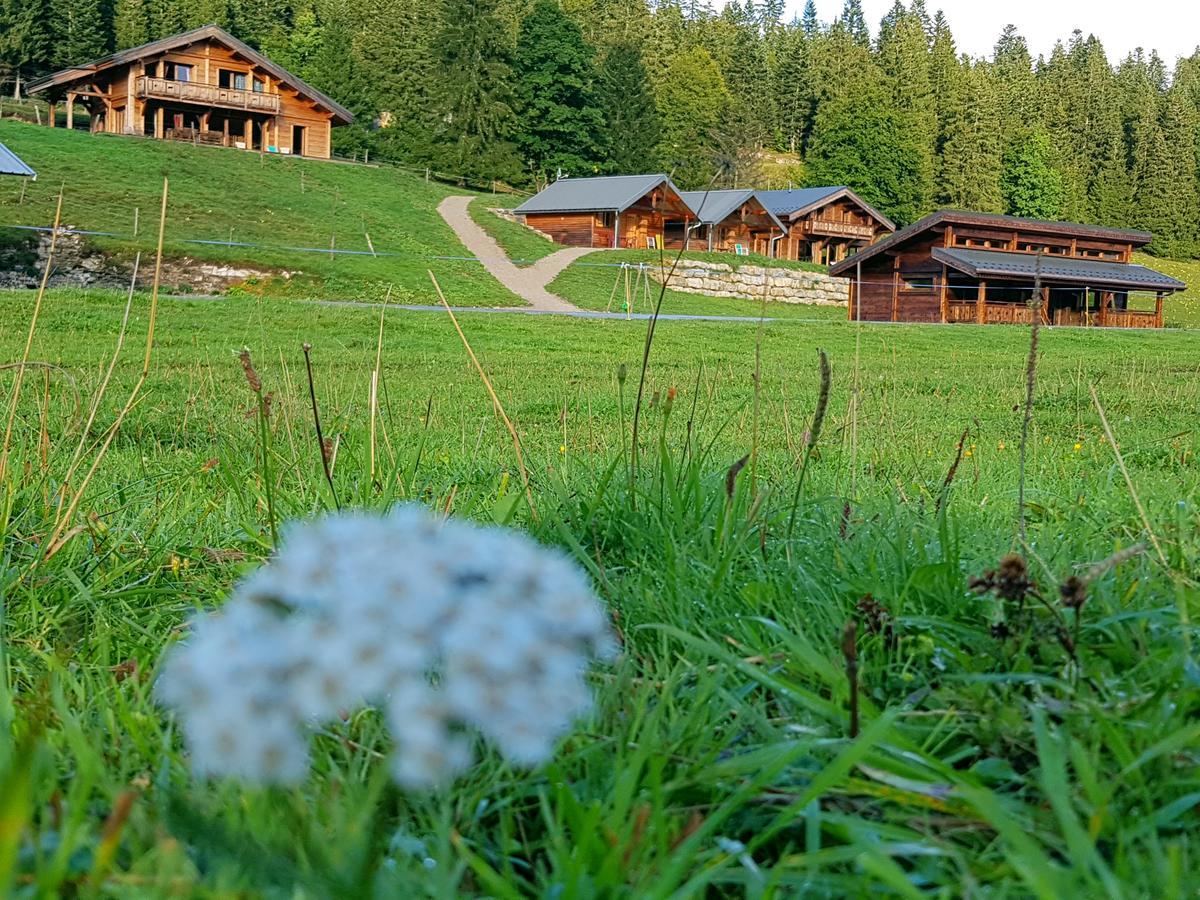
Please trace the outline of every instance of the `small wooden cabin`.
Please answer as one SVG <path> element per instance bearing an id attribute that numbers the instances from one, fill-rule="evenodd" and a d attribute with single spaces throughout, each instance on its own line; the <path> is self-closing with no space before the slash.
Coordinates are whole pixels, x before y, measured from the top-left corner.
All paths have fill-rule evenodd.
<path id="1" fill-rule="evenodd" d="M 810 261 L 825 265 L 835 263 L 895 232 L 895 224 L 846 186 L 757 191 L 756 196 L 766 209 L 787 224 L 787 236 L 777 243 L 777 257 L 786 259 Z"/>
<path id="2" fill-rule="evenodd" d="M 1132 251 L 1151 242 L 1150 233 L 1071 223 L 1055 222 L 944 209 L 830 267 L 830 274 L 850 279 L 850 318 L 866 321 L 1005 323 L 1031 323 L 1035 310 L 1044 324 L 1155 328 L 1163 326 L 1163 297 L 1186 288 L 1184 283 L 1144 266 L 1130 263 Z M 1033 304 L 1035 285 L 1040 285 L 1040 304 Z"/>
<path id="3" fill-rule="evenodd" d="M 529 226 L 549 236 L 558 243 L 580 247 L 646 249 L 681 246 L 695 220 L 695 214 L 665 174 L 650 175 L 560 178 L 513 211 Z"/>
<path id="4" fill-rule="evenodd" d="M 773 255 L 775 244 L 789 232 L 787 226 L 762 204 L 752 189 L 682 192 L 681 196 L 693 210 L 701 227 L 693 231 L 687 249 L 735 253 L 740 246 L 747 252 L 768 256 Z"/>
<path id="5" fill-rule="evenodd" d="M 353 121 L 351 112 L 216 25 L 208 25 L 51 74 L 28 84 L 29 94 L 42 94 L 50 106 L 50 126 L 55 125 L 55 105 L 65 101 L 67 128 L 73 127 L 75 104 L 82 104 L 90 114 L 91 132 L 135 135 L 321 158 L 331 157 L 331 127 Z"/>
<path id="6" fill-rule="evenodd" d="M 0 143 L 0 176 L 9 176 L 26 177 L 36 181 L 36 172 L 8 148 Z"/>

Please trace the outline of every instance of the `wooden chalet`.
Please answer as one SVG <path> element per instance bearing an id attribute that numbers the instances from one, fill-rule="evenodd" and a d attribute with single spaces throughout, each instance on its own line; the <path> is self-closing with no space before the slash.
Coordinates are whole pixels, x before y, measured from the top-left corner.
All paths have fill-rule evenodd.
<path id="1" fill-rule="evenodd" d="M 811 261 L 824 265 L 835 263 L 889 235 L 896 230 L 893 222 L 845 186 L 757 191 L 755 196 L 763 206 L 787 225 L 787 234 L 777 245 L 777 257 L 786 259 Z"/>
<path id="2" fill-rule="evenodd" d="M 67 128 L 73 127 L 75 105 L 81 102 L 91 115 L 91 132 L 143 136 L 321 158 L 331 157 L 331 127 L 353 121 L 351 112 L 216 25 L 208 25 L 51 74 L 28 84 L 30 94 L 42 94 L 50 105 L 50 125 L 55 125 L 55 104 L 65 101 Z"/>
<path id="3" fill-rule="evenodd" d="M 559 243 L 576 247 L 648 249 L 680 246 L 694 224 L 695 213 L 665 174 L 652 175 L 560 178 L 513 211 L 529 226 L 544 233 Z"/>
<path id="4" fill-rule="evenodd" d="M 0 176 L 9 176 L 26 177 L 36 181 L 37 176 L 35 171 L 4 145 L 0 143 Z"/>
<path id="5" fill-rule="evenodd" d="M 788 227 L 761 203 L 753 189 L 682 192 L 681 196 L 693 210 L 700 227 L 693 231 L 688 243 L 688 250 L 704 250 L 734 253 L 741 247 L 745 252 L 771 256 L 776 243 L 788 233 Z"/>
<path id="6" fill-rule="evenodd" d="M 1163 296 L 1186 289 L 1183 282 L 1130 261 L 1133 250 L 1150 242 L 1150 233 L 1070 223 L 1053 222 L 989 214 L 944 210 L 933 214 L 829 268 L 832 275 L 850 278 L 850 319 L 866 321 L 1005 323 L 1030 323 L 1035 312 L 1035 283 L 1040 283 L 1041 299 L 1037 313 L 1045 324 L 1152 328 L 1163 327 Z M 1131 304 L 1132 293 L 1146 298 L 1145 303 Z"/>

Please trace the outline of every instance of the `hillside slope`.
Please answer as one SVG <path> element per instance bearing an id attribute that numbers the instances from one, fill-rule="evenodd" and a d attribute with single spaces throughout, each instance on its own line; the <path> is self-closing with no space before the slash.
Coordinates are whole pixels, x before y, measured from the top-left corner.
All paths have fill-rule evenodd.
<path id="1" fill-rule="evenodd" d="M 437 302 L 427 272 L 432 269 L 452 303 L 467 305 L 520 305 L 520 301 L 491 278 L 477 263 L 464 261 L 465 250 L 436 212 L 437 204 L 450 193 L 469 193 L 393 169 L 332 163 L 149 140 L 74 132 L 7 121 L 0 124 L 0 139 L 40 173 L 37 182 L 25 185 L 23 203 L 21 179 L 0 180 L 0 225 L 50 225 L 59 188 L 64 191 L 63 222 L 75 228 L 115 234 L 90 239 L 96 246 L 123 257 L 154 250 L 163 174 L 171 179 L 165 243 L 168 255 L 289 272 L 289 277 L 273 277 L 247 285 L 245 289 L 270 295 L 304 298 L 381 299 L 391 286 L 394 302 Z M 247 247 L 195 244 L 188 241 L 221 241 L 256 245 Z M 332 241 L 337 250 L 358 251 L 361 255 L 327 253 Z M 20 232 L 0 228 L 0 236 L 11 239 Z M 134 237 L 135 208 L 138 212 L 138 234 Z M 312 248 L 323 252 L 304 252 L 288 248 Z"/>

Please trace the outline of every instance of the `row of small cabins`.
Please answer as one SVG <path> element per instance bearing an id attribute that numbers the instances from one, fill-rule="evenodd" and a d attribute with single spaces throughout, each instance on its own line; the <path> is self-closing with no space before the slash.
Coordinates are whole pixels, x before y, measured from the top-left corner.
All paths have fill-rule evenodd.
<path id="1" fill-rule="evenodd" d="M 829 266 L 829 273 L 850 281 L 849 318 L 863 321 L 1028 323 L 1036 313 L 1045 324 L 1151 328 L 1163 326 L 1163 297 L 1187 288 L 1183 282 L 1131 261 L 1132 252 L 1150 243 L 1153 235 L 1139 231 L 942 209 L 902 230 L 845 186 L 795 190 L 747 190 L 679 191 L 665 174 L 560 179 L 514 210 L 524 223 L 565 245 L 604 248 L 649 248 L 751 252 L 778 259 L 807 260 Z M 1154 295 L 1153 309 L 1131 309 L 1130 294 Z M 1029 303 L 1040 290 L 1040 304 Z"/>
<path id="2" fill-rule="evenodd" d="M 871 321 L 1027 323 L 1036 310 L 1046 323 L 1161 328 L 1163 297 L 1186 288 L 1183 283 L 1131 261 L 1132 251 L 1149 243 L 1152 236 L 1144 232 L 944 210 L 901 230 L 848 187 L 680 192 L 666 174 L 559 179 L 515 210 L 525 223 L 565 245 L 604 248 L 660 248 L 755 253 L 777 259 L 813 261 L 850 280 L 849 318 Z M 208 25 L 47 75 L 27 87 L 48 101 L 54 126 L 56 105 L 65 102 L 67 126 L 72 127 L 77 104 L 89 111 L 90 130 L 323 158 L 331 157 L 331 129 L 354 119 L 346 108 L 215 25 Z M 0 173 L 32 175 L 13 155 L 0 153 Z M 1154 295 L 1154 309 L 1132 309 L 1128 300 L 1133 291 Z M 1029 304 L 1036 287 L 1042 294 L 1040 305 Z"/>

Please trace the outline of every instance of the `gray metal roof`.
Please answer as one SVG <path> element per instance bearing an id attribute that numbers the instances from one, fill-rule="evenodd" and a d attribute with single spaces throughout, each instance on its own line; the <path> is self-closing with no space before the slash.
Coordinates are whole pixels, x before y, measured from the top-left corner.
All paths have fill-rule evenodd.
<path id="1" fill-rule="evenodd" d="M 1160 291 L 1178 291 L 1186 289 L 1186 284 L 1142 265 L 1099 260 L 1041 255 L 1041 278 L 1047 282 Z M 933 248 L 933 258 L 973 277 L 991 276 L 1032 280 L 1037 270 L 1038 258 L 1036 254 L 954 248 Z"/>
<path id="2" fill-rule="evenodd" d="M 756 192 L 760 202 L 774 214 L 786 216 L 796 211 L 810 206 L 847 189 L 845 186 L 832 186 L 782 190 L 761 190 Z"/>
<path id="3" fill-rule="evenodd" d="M 665 174 L 648 175 L 587 177 L 583 178 L 560 178 L 514 210 L 516 214 L 600 211 L 622 211 L 635 203 L 651 191 L 665 182 L 678 194 Z"/>
<path id="4" fill-rule="evenodd" d="M 756 198 L 756 192 L 751 189 L 727 190 L 695 191 L 681 192 L 680 195 L 697 216 L 698 220 L 704 224 L 718 224 L 748 201 Z M 766 209 L 768 216 L 781 230 L 786 231 L 786 227 L 771 210 Z"/>
<path id="5" fill-rule="evenodd" d="M 0 143 L 0 175 L 24 176 L 36 179 L 36 172 L 25 163 L 14 153 L 5 146 Z"/>
<path id="6" fill-rule="evenodd" d="M 207 24 L 194 29 L 121 51 L 102 58 L 55 72 L 29 82 L 26 87 L 29 93 L 36 93 L 85 79 L 104 69 L 129 63 L 144 57 L 162 53 L 206 39 L 216 40 L 272 74 L 276 80 L 284 83 L 330 111 L 335 119 L 347 124 L 354 120 L 354 115 L 346 108 L 215 24 Z"/>

